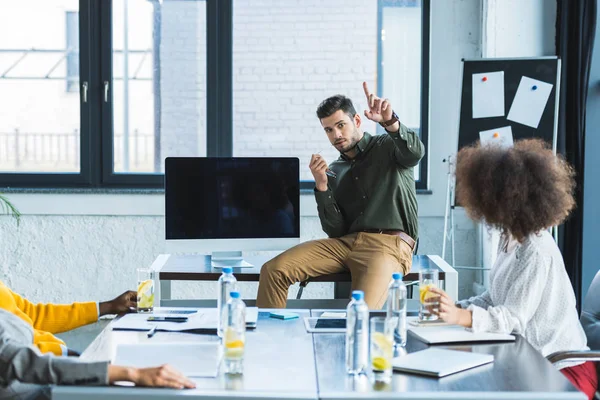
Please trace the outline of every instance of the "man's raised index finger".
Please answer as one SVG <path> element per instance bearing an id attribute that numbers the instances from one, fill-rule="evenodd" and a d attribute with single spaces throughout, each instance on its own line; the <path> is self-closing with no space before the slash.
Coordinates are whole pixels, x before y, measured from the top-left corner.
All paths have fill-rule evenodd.
<path id="1" fill-rule="evenodd" d="M 369 98 L 370 94 L 368 87 L 366 82 L 363 82 L 363 87 L 366 97 Z"/>

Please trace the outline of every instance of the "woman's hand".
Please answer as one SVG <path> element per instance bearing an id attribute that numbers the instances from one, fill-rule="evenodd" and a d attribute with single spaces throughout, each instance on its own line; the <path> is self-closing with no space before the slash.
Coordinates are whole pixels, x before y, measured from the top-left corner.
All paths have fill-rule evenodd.
<path id="1" fill-rule="evenodd" d="M 460 325 L 469 328 L 472 326 L 472 315 L 471 311 L 460 308 L 456 306 L 452 298 L 443 290 L 438 288 L 433 287 L 428 290 L 439 295 L 439 303 L 438 314 L 441 319 L 450 324 Z"/>

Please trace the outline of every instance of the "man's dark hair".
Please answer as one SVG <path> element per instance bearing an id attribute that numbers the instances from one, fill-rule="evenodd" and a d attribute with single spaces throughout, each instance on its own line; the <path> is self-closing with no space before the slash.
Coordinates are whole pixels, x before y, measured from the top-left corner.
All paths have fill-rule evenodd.
<path id="1" fill-rule="evenodd" d="M 341 110 L 351 118 L 352 118 L 356 115 L 356 111 L 353 105 L 351 100 L 347 97 L 342 95 L 335 95 L 324 100 L 320 103 L 317 109 L 316 113 L 318 118 L 322 119 L 330 116 L 339 110 Z"/>
<path id="2" fill-rule="evenodd" d="M 469 216 L 476 220 L 484 219 L 487 223 L 499 229 L 505 234 L 510 234 L 521 243 L 528 235 L 561 223 L 565 220 L 575 205 L 573 194 L 575 188 L 574 171 L 562 157 L 554 154 L 548 144 L 539 139 L 517 140 L 512 148 L 506 149 L 496 146 L 472 146 L 461 149 L 457 155 L 456 176 L 456 196 L 458 201 L 466 210 Z"/>

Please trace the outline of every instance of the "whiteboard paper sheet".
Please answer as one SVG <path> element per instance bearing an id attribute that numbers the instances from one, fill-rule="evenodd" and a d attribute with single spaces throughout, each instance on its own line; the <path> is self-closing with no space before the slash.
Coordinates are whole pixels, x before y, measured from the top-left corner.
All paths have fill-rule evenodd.
<path id="1" fill-rule="evenodd" d="M 545 108 L 552 89 L 554 85 L 524 76 L 523 75 L 520 82 L 514 99 L 511 106 L 507 119 L 537 129 Z"/>
<path id="2" fill-rule="evenodd" d="M 473 118 L 483 118 L 505 116 L 504 93 L 504 71 L 481 73 L 472 75 L 472 104 Z"/>
<path id="3" fill-rule="evenodd" d="M 498 145 L 504 148 L 512 147 L 514 143 L 513 142 L 513 138 L 511 126 L 507 126 L 498 128 L 479 132 L 481 146 L 494 145 Z"/>

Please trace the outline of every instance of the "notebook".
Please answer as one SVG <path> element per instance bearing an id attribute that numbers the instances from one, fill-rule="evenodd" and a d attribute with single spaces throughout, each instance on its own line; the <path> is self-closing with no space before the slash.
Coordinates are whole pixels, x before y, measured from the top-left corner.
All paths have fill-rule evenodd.
<path id="1" fill-rule="evenodd" d="M 433 348 L 428 349 L 408 354 L 401 357 L 393 358 L 392 363 L 393 369 L 397 371 L 412 373 L 435 377 L 442 377 L 490 363 L 492 363 L 494 359 L 493 355 L 489 354 L 476 353 L 445 349 Z"/>
<path id="2" fill-rule="evenodd" d="M 428 344 L 444 344 L 457 343 L 480 342 L 503 342 L 514 341 L 515 337 L 509 334 L 493 333 L 484 332 L 480 333 L 474 333 L 461 326 L 455 325 L 448 325 L 450 326 L 430 327 L 414 327 L 410 326 L 408 329 L 416 338 Z"/>
<path id="3" fill-rule="evenodd" d="M 189 377 L 216 377 L 218 369 L 219 357 L 218 343 L 191 343 L 163 343 L 121 344 L 117 345 L 115 359 L 113 364 L 118 365 L 124 365 L 139 368 L 155 367 L 165 364 L 169 364 Z"/>

